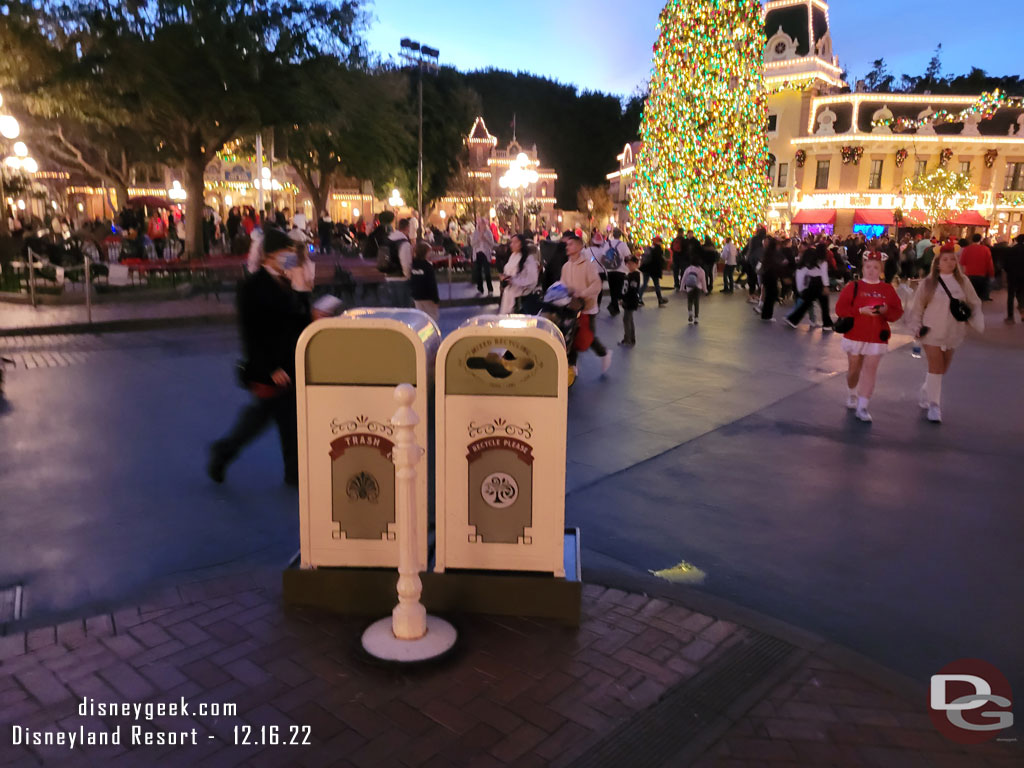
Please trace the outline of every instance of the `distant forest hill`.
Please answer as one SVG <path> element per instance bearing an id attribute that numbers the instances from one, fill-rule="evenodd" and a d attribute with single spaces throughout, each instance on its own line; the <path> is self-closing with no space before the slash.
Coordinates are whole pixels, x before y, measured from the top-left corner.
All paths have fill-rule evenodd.
<path id="1" fill-rule="evenodd" d="M 578 91 L 575 87 L 534 75 L 490 69 L 464 73 L 465 84 L 479 96 L 483 116 L 490 132 L 498 138 L 499 148 L 506 146 L 512 139 L 512 124 L 515 117 L 517 139 L 525 148 L 536 144 L 543 165 L 556 169 L 559 176 L 555 189 L 559 208 L 570 210 L 577 208 L 577 191 L 580 187 L 605 184 L 606 174 L 618 168 L 617 156 L 627 142 L 637 140 L 643 106 L 643 96 L 634 96 L 624 103 L 619 97 L 599 92 Z"/>
<path id="2" fill-rule="evenodd" d="M 867 90 L 871 92 L 890 92 L 919 94 L 927 92 L 935 94 L 962 95 L 978 95 L 998 89 L 1011 96 L 1024 96 L 1024 79 L 1020 75 L 1000 76 L 989 75 L 985 70 L 975 67 L 966 75 L 943 75 L 941 71 L 941 61 L 942 47 L 940 43 L 923 74 L 917 76 L 904 74 L 898 77 L 889 71 L 884 58 L 875 60 L 869 73 L 863 78 Z"/>

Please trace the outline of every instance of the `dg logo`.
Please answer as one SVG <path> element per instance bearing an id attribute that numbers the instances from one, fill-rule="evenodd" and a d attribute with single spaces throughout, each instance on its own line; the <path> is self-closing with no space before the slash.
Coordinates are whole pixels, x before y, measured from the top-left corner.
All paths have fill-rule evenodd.
<path id="1" fill-rule="evenodd" d="M 952 741 L 963 744 L 977 744 L 990 740 L 1000 732 L 1011 727 L 1014 721 L 1011 705 L 1012 696 L 1009 683 L 1003 674 L 993 665 L 979 659 L 962 659 L 948 665 L 930 678 L 930 716 L 940 732 Z"/>

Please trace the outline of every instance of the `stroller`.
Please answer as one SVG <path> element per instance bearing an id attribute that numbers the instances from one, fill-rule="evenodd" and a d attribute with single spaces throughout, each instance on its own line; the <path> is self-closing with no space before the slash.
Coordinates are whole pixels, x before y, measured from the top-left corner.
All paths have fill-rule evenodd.
<path id="1" fill-rule="evenodd" d="M 578 303 L 571 300 L 564 283 L 556 282 L 543 295 L 538 292 L 524 296 L 519 299 L 519 313 L 543 317 L 556 325 L 563 334 L 567 350 L 571 349 L 574 343 L 580 315 L 582 310 Z M 568 371 L 568 387 L 572 387 L 575 382 L 575 371 L 571 365 Z"/>

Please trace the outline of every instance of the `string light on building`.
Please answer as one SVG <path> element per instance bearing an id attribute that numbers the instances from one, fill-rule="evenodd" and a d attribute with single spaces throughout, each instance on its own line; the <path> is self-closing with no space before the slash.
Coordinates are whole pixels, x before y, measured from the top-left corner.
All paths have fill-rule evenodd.
<path id="1" fill-rule="evenodd" d="M 739 242 L 763 221 L 768 205 L 768 147 L 764 127 L 768 118 L 764 74 L 764 36 L 760 3 L 756 0 L 669 0 L 659 18 L 659 38 L 654 48 L 654 65 L 641 128 L 643 143 L 636 161 L 635 182 L 630 192 L 630 213 L 637 238 L 646 242 L 656 235 L 680 228 L 693 230 L 699 237 L 710 236 L 720 243 L 727 236 Z"/>
<path id="2" fill-rule="evenodd" d="M 183 201 L 187 198 L 187 193 L 181 186 L 180 182 L 175 179 L 172 183 L 172 187 L 167 191 L 167 195 L 170 200 L 178 202 Z"/>

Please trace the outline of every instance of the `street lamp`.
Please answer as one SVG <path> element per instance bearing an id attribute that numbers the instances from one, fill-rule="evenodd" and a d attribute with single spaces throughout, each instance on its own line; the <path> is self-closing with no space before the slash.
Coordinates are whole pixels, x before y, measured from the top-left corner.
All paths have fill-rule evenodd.
<path id="1" fill-rule="evenodd" d="M 425 66 L 433 72 L 437 72 L 439 52 L 437 49 L 421 44 L 408 38 L 403 38 L 400 43 L 401 47 L 409 53 L 400 53 L 401 57 L 418 68 L 419 138 L 417 180 L 417 214 L 420 228 L 417 232 L 417 239 L 423 226 L 423 197 L 422 193 L 423 185 L 423 70 Z"/>
<path id="2" fill-rule="evenodd" d="M 388 202 L 397 212 L 397 209 L 405 206 L 405 202 L 401 196 L 397 188 L 392 190 L 392 192 Z"/>
<path id="3" fill-rule="evenodd" d="M 499 186 L 517 193 L 522 192 L 523 218 L 525 218 L 525 191 L 531 184 L 535 184 L 539 178 L 538 172 L 529 167 L 530 163 L 529 159 L 525 153 L 520 153 L 511 163 L 509 169 L 499 180 Z M 520 232 L 523 228 L 522 221 L 519 227 Z"/>

